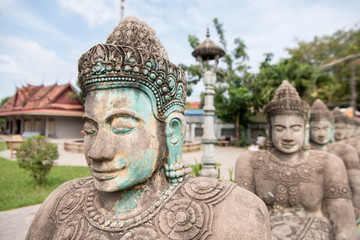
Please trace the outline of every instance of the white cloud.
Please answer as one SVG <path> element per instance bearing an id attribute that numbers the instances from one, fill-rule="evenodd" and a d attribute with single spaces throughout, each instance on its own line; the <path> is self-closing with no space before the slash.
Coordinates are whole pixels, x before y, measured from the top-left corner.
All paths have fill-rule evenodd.
<path id="1" fill-rule="evenodd" d="M 0 3 L 0 10 L 4 11 L 8 9 L 13 6 L 16 0 L 1 0 Z"/>
<path id="2" fill-rule="evenodd" d="M 76 79 L 76 66 L 67 63 L 57 56 L 55 52 L 44 48 L 37 43 L 28 39 L 24 39 L 17 37 L 0 36 L 0 73 L 2 81 L 13 82 L 13 84 L 18 86 L 27 83 L 35 84 L 36 85 L 43 84 L 48 85 L 56 82 L 63 83 L 70 82 L 75 83 Z"/>
<path id="3" fill-rule="evenodd" d="M 107 22 L 118 19 L 119 20 L 119 11 L 120 6 L 117 1 L 111 0 L 58 0 L 60 4 L 63 8 L 67 9 L 81 15 L 86 19 L 90 26 L 95 27 L 93 26 L 98 26 Z"/>

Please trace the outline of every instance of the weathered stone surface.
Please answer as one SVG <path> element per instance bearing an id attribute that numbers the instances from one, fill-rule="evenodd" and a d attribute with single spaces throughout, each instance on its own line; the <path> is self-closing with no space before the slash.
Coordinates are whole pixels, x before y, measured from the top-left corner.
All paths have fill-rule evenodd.
<path id="1" fill-rule="evenodd" d="M 297 92 L 288 82 L 284 81 L 277 91 L 272 101 L 266 106 L 265 111 L 269 125 L 269 137 L 267 145 L 269 150 L 248 153 L 239 157 L 236 163 L 235 181 L 240 186 L 253 192 L 261 198 L 269 208 L 273 239 L 334 239 L 356 239 L 355 220 L 351 200 L 351 194 L 346 171 L 343 161 L 336 156 L 323 151 L 308 150 L 309 116 L 309 106 L 301 100 Z"/>
<path id="2" fill-rule="evenodd" d="M 183 140 L 186 123 L 183 115 L 186 92 L 186 79 L 182 70 L 165 59 L 165 51 L 151 29 L 145 24 L 132 17 L 120 23 L 109 37 L 107 44 L 97 45 L 82 56 L 79 61 L 79 79 L 83 91 L 86 95 L 84 121 L 85 140 L 84 145 L 85 155 L 92 177 L 70 181 L 62 185 L 49 195 L 36 215 L 27 235 L 27 239 L 98 239 L 102 240 L 123 239 L 271 239 L 271 233 L 268 212 L 265 205 L 256 195 L 229 182 L 208 178 L 190 178 L 188 174 L 192 171 L 181 162 Z M 144 37 L 145 45 L 134 38 Z M 127 44 L 130 46 L 119 46 L 115 44 Z"/>

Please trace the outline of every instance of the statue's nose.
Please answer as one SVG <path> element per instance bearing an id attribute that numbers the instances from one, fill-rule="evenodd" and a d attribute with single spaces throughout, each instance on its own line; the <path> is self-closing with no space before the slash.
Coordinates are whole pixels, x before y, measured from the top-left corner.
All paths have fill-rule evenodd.
<path id="1" fill-rule="evenodd" d="M 288 130 L 287 129 L 284 135 L 283 134 L 283 139 L 284 141 L 288 141 L 289 142 L 293 140 L 293 134 Z"/>
<path id="2" fill-rule="evenodd" d="M 113 159 L 115 155 L 115 148 L 113 147 L 113 143 L 105 130 L 100 130 L 96 136 L 93 137 L 97 137 L 96 138 L 91 148 L 88 153 L 88 157 L 91 159 L 95 161 L 108 161 Z"/>

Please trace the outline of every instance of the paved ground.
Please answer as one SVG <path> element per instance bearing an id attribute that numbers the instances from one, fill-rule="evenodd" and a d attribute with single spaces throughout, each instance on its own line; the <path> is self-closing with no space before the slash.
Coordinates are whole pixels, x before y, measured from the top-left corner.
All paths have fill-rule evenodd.
<path id="1" fill-rule="evenodd" d="M 31 206 L 7 211 L 0 212 L 0 240 L 20 240 L 25 238 L 28 229 L 34 216 L 40 205 Z M 236 158 L 246 149 L 242 149 L 233 147 L 219 147 L 215 146 L 215 157 L 220 164 L 220 175 L 222 179 L 229 179 L 229 169 L 234 168 Z M 82 166 L 86 166 L 85 156 L 82 154 L 71 153 L 64 151 L 63 145 L 63 141 L 56 141 L 57 145 L 58 143 L 59 158 L 56 162 L 57 165 Z M 196 161 L 201 163 L 202 151 L 195 151 L 197 152 L 183 153 L 183 161 L 188 164 L 194 164 Z M 9 158 L 9 150 L 0 152 L 1 157 Z"/>

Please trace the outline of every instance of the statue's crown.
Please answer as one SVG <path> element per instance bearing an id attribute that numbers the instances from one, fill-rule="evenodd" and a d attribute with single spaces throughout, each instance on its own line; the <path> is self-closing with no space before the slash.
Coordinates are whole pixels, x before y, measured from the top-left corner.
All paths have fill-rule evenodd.
<path id="1" fill-rule="evenodd" d="M 348 120 L 349 118 L 346 114 L 342 113 L 338 107 L 336 107 L 333 111 L 332 113 L 334 120 L 335 123 L 343 123 L 348 124 Z"/>
<path id="2" fill-rule="evenodd" d="M 331 114 L 326 105 L 319 99 L 317 99 L 313 104 L 311 108 L 311 120 L 315 120 L 323 118 L 325 118 L 329 120 L 331 120 Z"/>
<path id="3" fill-rule="evenodd" d="M 303 115 L 306 120 L 308 119 L 309 105 L 300 98 L 298 93 L 294 87 L 286 80 L 284 80 L 277 90 L 273 99 L 266 106 L 264 111 L 268 119 L 272 116 L 277 115 L 284 113 L 288 114 L 295 113 L 301 115 Z"/>
<path id="4" fill-rule="evenodd" d="M 105 89 L 123 87 L 129 87 L 140 88 L 149 95 L 151 100 L 156 107 L 156 117 L 160 120 L 164 120 L 171 112 L 176 111 L 183 112 L 185 108 L 186 94 L 186 76 L 182 69 L 169 61 L 166 51 L 152 29 L 145 23 L 138 20 L 135 16 L 124 18 L 108 37 L 106 44 L 99 44 L 93 47 L 81 56 L 78 63 L 78 79 L 81 88 L 85 95 L 90 91 L 100 89 Z"/>

